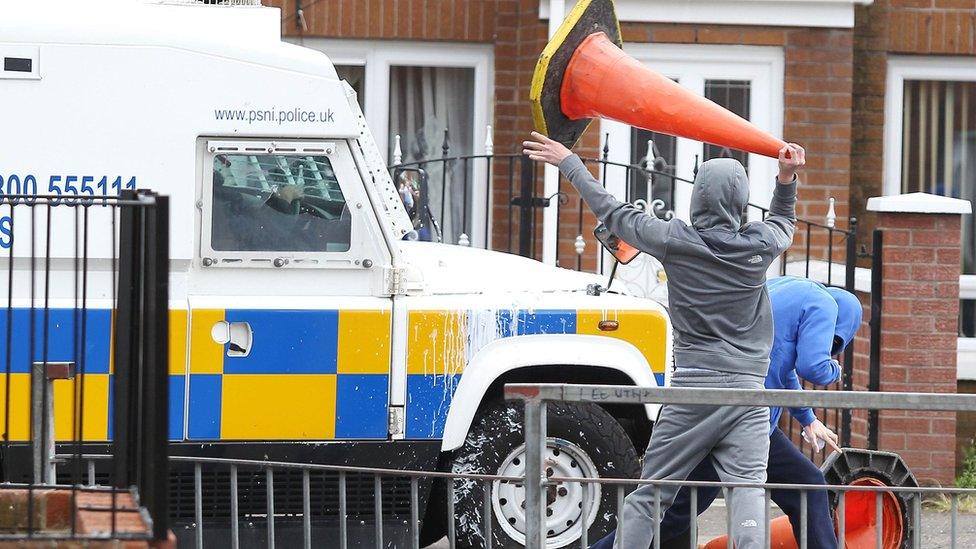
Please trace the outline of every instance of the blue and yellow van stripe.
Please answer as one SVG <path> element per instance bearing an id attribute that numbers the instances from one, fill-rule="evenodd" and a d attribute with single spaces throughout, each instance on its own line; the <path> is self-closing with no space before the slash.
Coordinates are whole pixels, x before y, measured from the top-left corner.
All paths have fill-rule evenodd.
<path id="1" fill-rule="evenodd" d="M 391 355 L 391 314 L 389 310 L 277 310 L 197 309 L 170 311 L 169 430 L 170 440 L 322 440 L 387 439 Z M 629 341 L 645 356 L 660 384 L 664 380 L 667 321 L 662 311 L 545 310 L 413 310 L 408 315 L 406 362 L 406 438 L 415 439 L 441 438 L 455 388 L 471 355 L 492 339 L 537 334 L 595 334 Z M 89 309 L 86 320 L 84 437 L 89 441 L 111 440 L 112 363 L 110 353 L 111 311 Z M 27 440 L 29 427 L 29 309 L 13 310 L 11 357 L 11 440 Z M 74 349 L 75 311 L 52 309 L 49 313 L 47 361 L 72 361 L 81 355 Z M 210 330 L 220 321 L 249 323 L 253 331 L 253 345 L 248 357 L 228 357 L 226 346 L 214 342 Z M 72 439 L 72 408 L 81 380 L 55 381 L 56 436 L 60 440 Z M 32 361 L 42 360 L 43 317 L 35 311 L 35 350 Z M 620 321 L 617 331 L 601 332 L 597 325 L 607 317 Z M 0 339 L 0 367 L 5 364 L 6 342 Z M 6 315 L 0 313 L 0 336 L 6 335 Z M 0 426 L 3 421 L 3 393 L 0 389 Z M 0 387 L 6 381 L 0 368 Z"/>
<path id="2" fill-rule="evenodd" d="M 292 440 L 385 439 L 387 435 L 387 416 L 390 364 L 390 312 L 382 310 L 198 310 L 192 311 L 189 383 L 187 414 L 187 438 L 199 440 Z M 249 323 L 254 337 L 251 353 L 245 357 L 228 357 L 224 346 L 213 341 L 210 330 L 219 321 Z"/>
<path id="3" fill-rule="evenodd" d="M 408 316 L 407 363 L 406 437 L 413 439 L 434 439 L 442 437 L 447 415 L 453 395 L 470 355 L 482 345 L 493 339 L 541 334 L 587 334 L 617 338 L 633 344 L 645 357 L 659 385 L 663 385 L 668 331 L 666 317 L 662 312 L 651 310 L 607 311 L 603 310 L 543 309 L 537 310 L 500 310 L 489 314 L 486 327 L 484 311 L 444 310 L 414 310 Z M 598 325 L 604 319 L 618 320 L 620 327 L 615 331 L 600 331 Z"/>

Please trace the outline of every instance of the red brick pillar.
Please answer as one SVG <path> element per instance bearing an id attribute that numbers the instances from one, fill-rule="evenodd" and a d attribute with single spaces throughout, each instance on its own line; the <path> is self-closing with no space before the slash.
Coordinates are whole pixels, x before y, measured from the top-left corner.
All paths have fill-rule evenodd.
<path id="1" fill-rule="evenodd" d="M 971 212 L 971 204 L 967 201 L 920 193 L 870 198 L 866 208 L 878 214 L 877 228 L 883 231 L 883 286 L 880 391 L 935 392 L 955 393 L 957 385 L 956 371 L 961 260 L 961 214 Z M 953 483 L 955 475 L 955 412 L 882 411 L 879 423 L 879 449 L 900 453 L 922 483 L 936 481 L 944 485 Z"/>

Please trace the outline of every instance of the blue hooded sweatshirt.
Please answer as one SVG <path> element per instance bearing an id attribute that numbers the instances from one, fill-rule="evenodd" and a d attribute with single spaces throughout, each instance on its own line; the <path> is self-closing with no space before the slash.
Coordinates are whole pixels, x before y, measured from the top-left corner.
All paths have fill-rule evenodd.
<path id="1" fill-rule="evenodd" d="M 799 377 L 818 385 L 826 385 L 837 381 L 841 374 L 840 365 L 831 357 L 840 353 L 853 339 L 862 319 L 862 306 L 854 295 L 842 289 L 830 288 L 809 279 L 786 276 L 769 280 L 767 286 L 773 314 L 774 340 L 770 356 L 770 365 L 765 382 L 765 388 L 801 390 Z M 811 408 L 792 408 L 789 413 L 805 427 L 817 419 Z M 782 411 L 781 407 L 770 410 L 771 431 L 776 428 Z"/>

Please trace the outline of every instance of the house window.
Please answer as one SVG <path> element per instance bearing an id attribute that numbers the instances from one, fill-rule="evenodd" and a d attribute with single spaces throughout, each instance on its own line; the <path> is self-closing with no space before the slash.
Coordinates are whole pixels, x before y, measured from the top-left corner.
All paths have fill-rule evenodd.
<path id="1" fill-rule="evenodd" d="M 908 58 L 892 57 L 889 62 L 885 109 L 885 194 L 923 192 L 972 201 L 976 196 L 976 63 L 970 59 L 954 58 L 916 57 Z M 976 216 L 965 214 L 962 218 L 962 271 L 966 279 L 976 279 Z M 967 337 L 976 337 L 976 301 L 963 299 L 961 303 L 960 332 Z"/>
<path id="2" fill-rule="evenodd" d="M 442 158 L 445 129 L 448 133 L 448 156 L 483 154 L 492 101 L 492 49 L 491 45 L 385 41 L 313 39 L 305 38 L 301 45 L 322 51 L 331 58 L 340 77 L 356 90 L 368 124 L 385 160 L 391 165 L 395 155 L 396 136 L 400 136 L 401 163 Z M 446 163 L 432 162 L 422 167 L 428 172 L 430 208 L 445 242 L 457 243 L 462 232 L 467 235 L 472 245 L 483 247 L 490 227 L 486 192 L 487 162 L 458 161 Z"/>
<path id="3" fill-rule="evenodd" d="M 403 163 L 443 157 L 445 145 L 449 156 L 469 154 L 473 149 L 474 101 L 475 72 L 473 68 L 415 66 L 391 66 L 389 96 L 390 100 L 389 132 L 391 158 L 395 144 L 394 136 L 400 135 Z M 443 241 L 456 243 L 462 233 L 471 235 L 470 213 L 473 164 L 455 161 L 430 163 L 424 166 L 429 178 L 429 200 L 431 212 L 440 228 Z"/>

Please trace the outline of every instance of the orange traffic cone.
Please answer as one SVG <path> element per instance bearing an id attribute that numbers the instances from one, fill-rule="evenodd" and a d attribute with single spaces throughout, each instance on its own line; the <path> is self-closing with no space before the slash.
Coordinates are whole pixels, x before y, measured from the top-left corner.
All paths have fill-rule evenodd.
<path id="1" fill-rule="evenodd" d="M 712 144 L 775 157 L 785 143 L 717 104 L 693 93 L 621 51 L 619 26 L 611 0 L 579 0 L 541 55 L 534 74 L 530 96 L 537 130 L 567 145 L 574 145 L 592 118 L 607 118 L 652 131 L 703 141 Z"/>
<path id="2" fill-rule="evenodd" d="M 875 492 L 847 492 L 845 499 L 845 549 L 874 549 L 877 545 L 876 541 L 877 525 Z M 903 536 L 903 525 L 899 501 L 892 492 L 882 492 L 882 548 L 887 549 L 899 549 Z M 792 530 L 788 517 L 782 516 L 770 521 L 771 549 L 797 549 L 798 545 Z M 850 482 L 851 486 L 886 486 L 883 482 L 871 477 L 862 477 Z M 727 536 L 720 536 L 701 546 L 702 549 L 724 549 L 727 545 Z"/>

